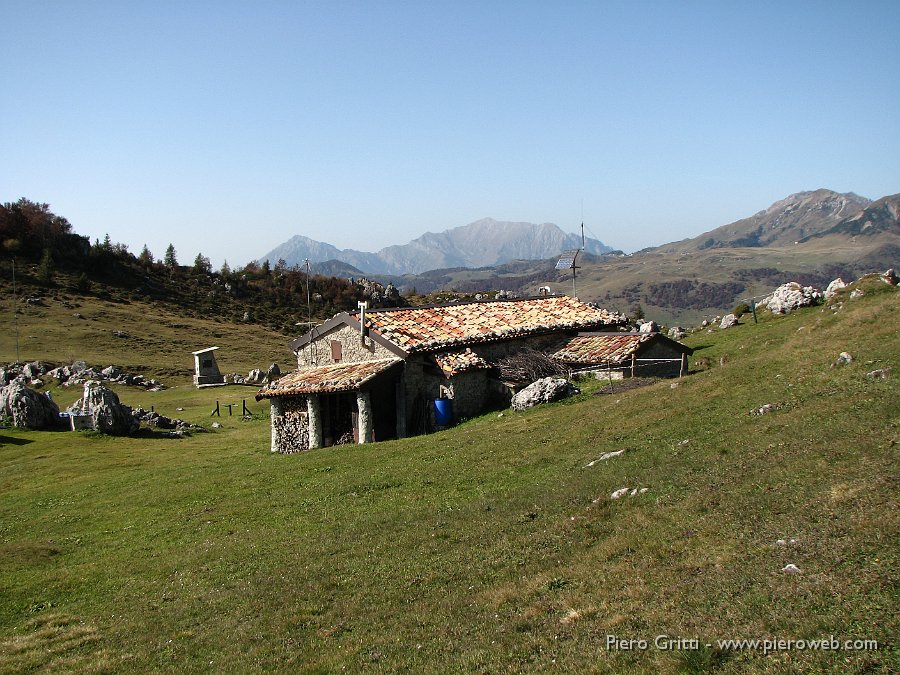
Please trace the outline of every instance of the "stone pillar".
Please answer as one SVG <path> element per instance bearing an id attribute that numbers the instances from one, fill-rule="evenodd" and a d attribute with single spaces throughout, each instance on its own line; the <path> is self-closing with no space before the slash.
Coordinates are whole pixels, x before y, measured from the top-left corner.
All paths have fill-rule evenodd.
<path id="1" fill-rule="evenodd" d="M 397 438 L 405 438 L 407 434 L 406 425 L 406 402 L 405 379 L 402 375 L 400 380 L 397 384 L 395 393 L 396 425 L 396 432 Z"/>
<path id="2" fill-rule="evenodd" d="M 283 407 L 283 401 L 281 397 L 270 397 L 271 448 L 271 452 L 281 452 L 281 435 L 283 427 L 281 419 L 284 413 Z"/>
<path id="3" fill-rule="evenodd" d="M 315 395 L 310 395 L 307 400 L 308 421 L 309 429 L 309 449 L 313 449 L 322 447 L 323 439 L 323 423 L 321 413 L 321 402 L 319 396 Z"/>
<path id="4" fill-rule="evenodd" d="M 371 443 L 373 439 L 373 417 L 370 392 L 361 390 L 356 393 L 358 414 L 358 436 L 360 444 Z"/>

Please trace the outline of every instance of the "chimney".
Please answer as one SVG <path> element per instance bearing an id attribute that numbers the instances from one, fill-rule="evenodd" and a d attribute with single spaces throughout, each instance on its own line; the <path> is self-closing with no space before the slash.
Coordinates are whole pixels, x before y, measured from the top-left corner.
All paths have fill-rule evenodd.
<path id="1" fill-rule="evenodd" d="M 367 332 L 365 322 L 365 312 L 368 306 L 367 301 L 359 301 L 358 305 L 360 312 L 359 318 L 360 326 L 360 344 L 365 346 L 365 337 Z"/>

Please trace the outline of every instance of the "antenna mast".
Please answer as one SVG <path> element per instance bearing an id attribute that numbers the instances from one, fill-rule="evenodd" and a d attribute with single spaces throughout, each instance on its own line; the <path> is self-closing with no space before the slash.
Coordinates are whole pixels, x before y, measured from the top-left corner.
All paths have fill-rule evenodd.
<path id="1" fill-rule="evenodd" d="M 15 259 L 13 256 L 12 263 L 12 274 L 13 296 L 13 310 L 15 330 L 16 361 L 17 365 L 20 361 L 19 344 L 19 327 L 18 322 L 16 289 L 15 270 Z"/>
<path id="2" fill-rule="evenodd" d="M 310 335 L 309 347 L 310 351 L 309 360 L 309 365 L 317 365 L 317 349 L 315 346 L 315 342 L 311 333 L 314 329 L 313 323 L 311 319 L 311 304 L 310 281 L 310 262 L 309 258 L 305 258 L 304 262 L 306 267 L 307 295 L 307 314 L 308 318 L 307 325 Z"/>

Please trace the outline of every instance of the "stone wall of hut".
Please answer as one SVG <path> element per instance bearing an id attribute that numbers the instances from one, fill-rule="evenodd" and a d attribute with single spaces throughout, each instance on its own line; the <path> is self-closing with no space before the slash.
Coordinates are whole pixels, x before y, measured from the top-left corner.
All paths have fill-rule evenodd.
<path id="1" fill-rule="evenodd" d="M 358 330 L 349 326 L 344 326 L 331 332 L 316 338 L 310 345 L 306 345 L 297 352 L 298 368 L 302 369 L 312 366 L 328 365 L 340 362 L 346 363 L 393 358 L 397 357 L 394 353 L 367 337 L 363 345 L 360 339 L 360 334 Z M 340 344 L 341 357 L 339 361 L 333 358 L 333 352 L 332 341 Z"/>

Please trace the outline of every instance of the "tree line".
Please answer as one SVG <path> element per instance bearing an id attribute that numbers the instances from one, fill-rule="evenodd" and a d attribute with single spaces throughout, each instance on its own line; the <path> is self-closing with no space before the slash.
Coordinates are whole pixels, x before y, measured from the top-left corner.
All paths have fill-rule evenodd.
<path id="1" fill-rule="evenodd" d="M 0 258 L 18 262 L 19 278 L 49 288 L 64 286 L 81 293 L 96 292 L 172 303 L 195 314 L 213 314 L 232 320 L 243 320 L 269 324 L 274 328 L 294 330 L 294 325 L 308 319 L 307 297 L 311 302 L 310 312 L 314 321 L 329 317 L 338 312 L 356 308 L 357 301 L 368 300 L 372 306 L 393 306 L 405 302 L 399 296 L 372 282 L 306 274 L 302 267 L 290 267 L 281 259 L 276 264 L 251 262 L 233 270 L 226 261 L 219 270 L 214 270 L 208 257 L 199 252 L 191 265 L 180 265 L 176 247 L 170 243 L 161 258 L 155 257 L 145 244 L 136 256 L 123 244 L 112 242 L 108 235 L 91 243 L 89 238 L 78 234 L 66 219 L 53 213 L 48 204 L 23 199 L 0 205 Z"/>

